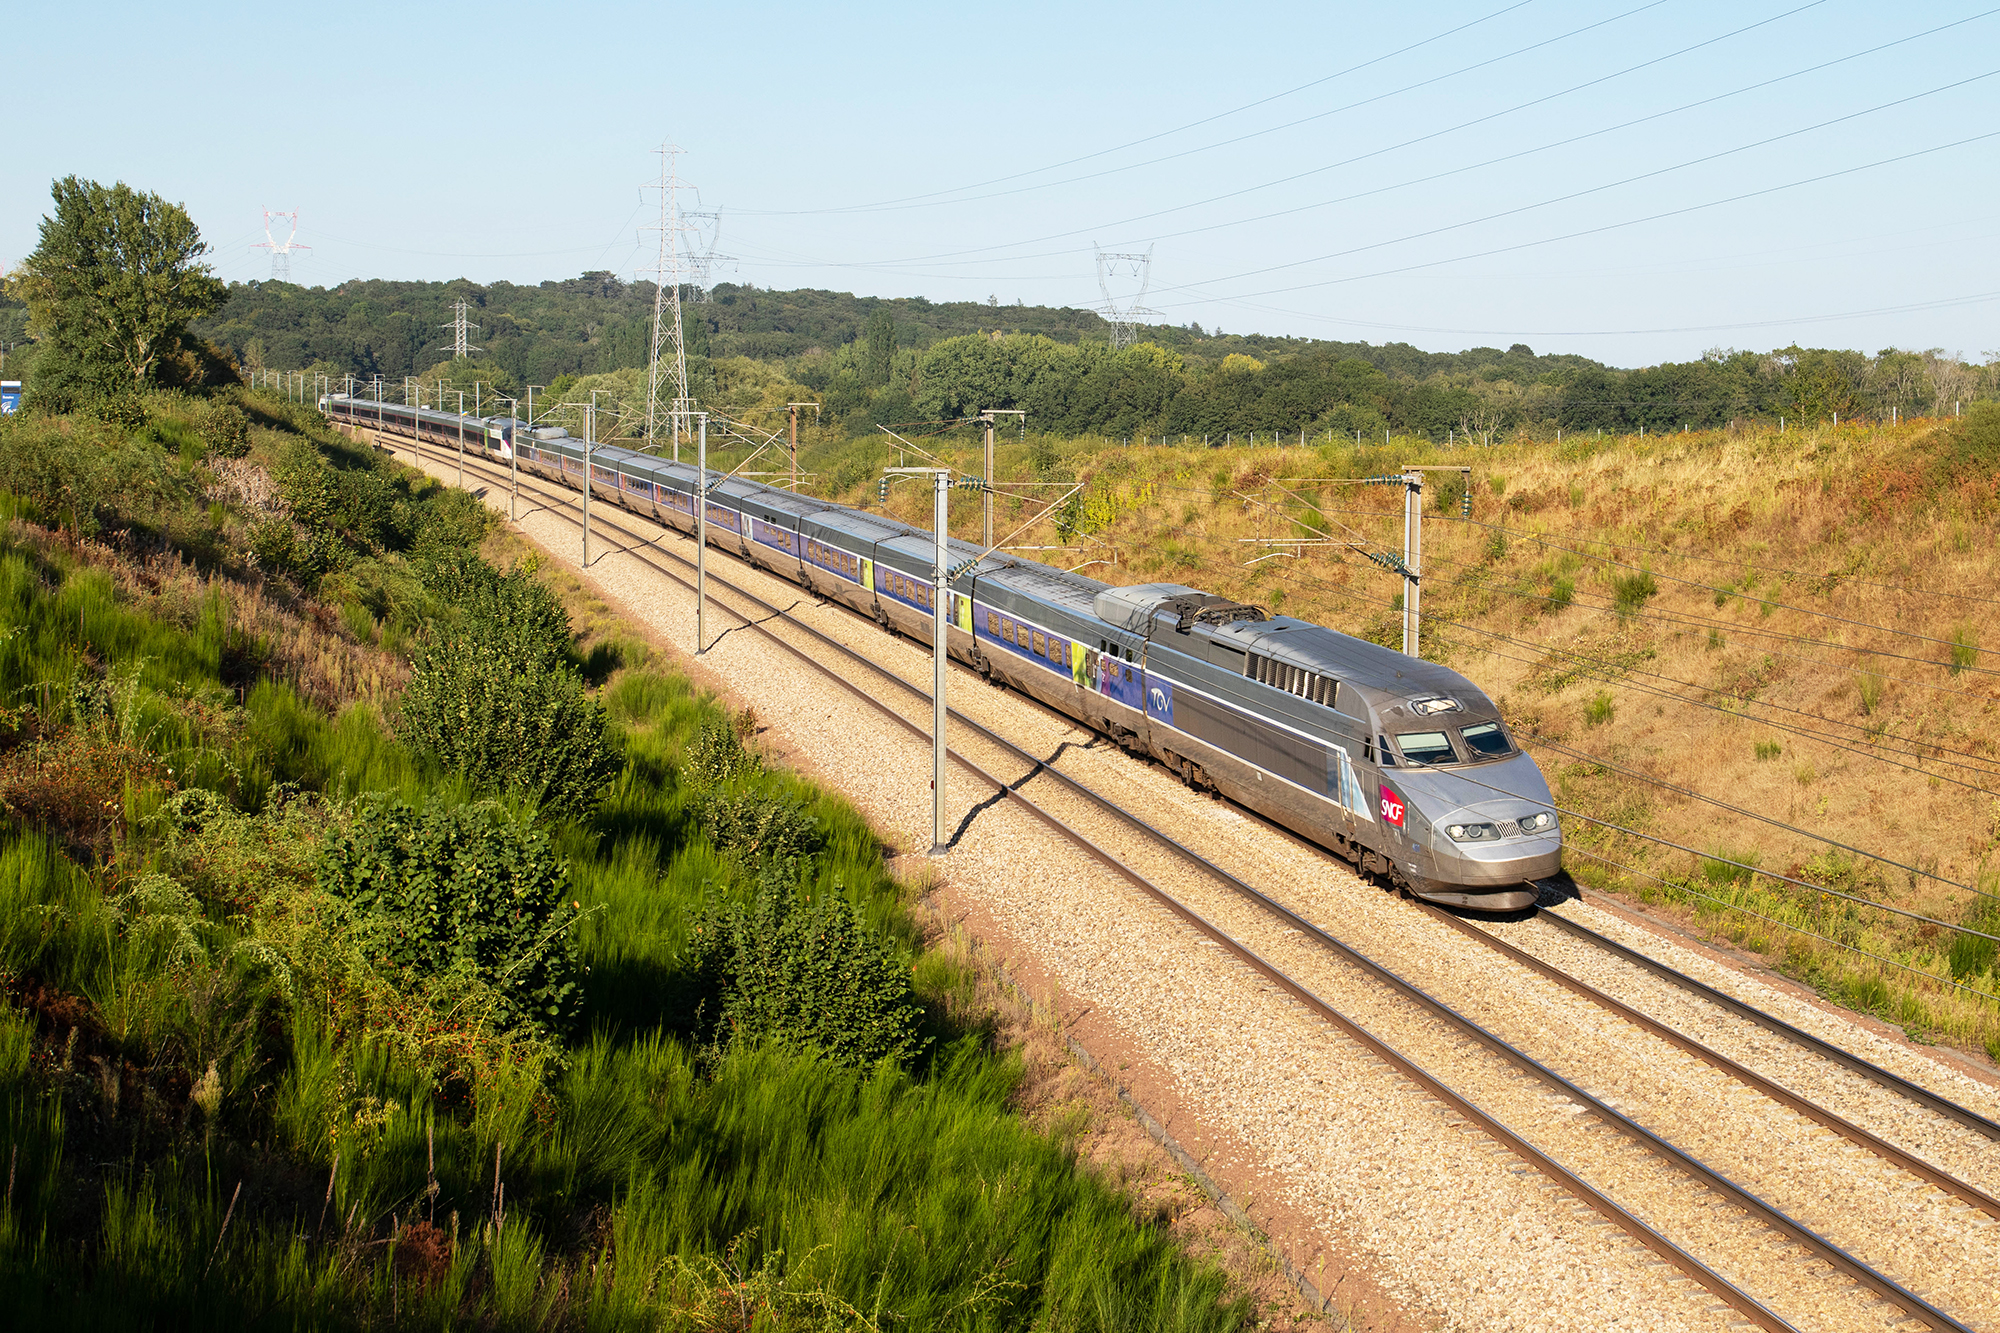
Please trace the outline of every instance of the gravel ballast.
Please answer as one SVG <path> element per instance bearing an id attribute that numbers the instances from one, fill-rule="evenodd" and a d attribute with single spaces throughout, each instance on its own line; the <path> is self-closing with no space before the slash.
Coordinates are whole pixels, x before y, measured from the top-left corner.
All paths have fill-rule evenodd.
<path id="1" fill-rule="evenodd" d="M 955 769 L 947 787 L 954 813 L 978 808 L 939 867 L 957 893 L 978 899 L 1063 987 L 1065 1007 L 1089 1008 L 1116 1027 L 1225 1136 L 1255 1158 L 1239 1165 L 1284 1178 L 1292 1205 L 1316 1218 L 1398 1296 L 1455 1329 L 1719 1328 L 1740 1318 L 1480 1136 L 1452 1126 L 1441 1108 L 1117 877 Z M 1133 809 L 1166 818 L 1177 837 L 1812 1225 L 1853 1231 L 1842 1242 L 1961 1316 L 1991 1326 L 1994 1296 L 1971 1277 L 2000 1271 L 1994 1228 L 1967 1221 L 1876 1162 L 1856 1171 L 1839 1139 L 1361 882 L 1334 860 L 1211 801 L 1033 705 L 955 673 L 953 705 Z M 1145 841 L 1041 778 L 1023 789 L 1587 1177 L 1644 1215 L 1653 1199 L 1662 1229 L 1759 1293 L 1798 1288 L 1800 1327 L 1884 1326 L 1892 1313 L 1863 1295 L 1840 1292 L 1775 1247 L 1750 1247 L 1740 1221 L 1693 1199 L 1672 1172 L 1512 1072 L 1197 873 L 1164 865 Z M 815 774 L 841 788 L 879 829 L 906 847 L 928 846 L 928 748 L 712 605 L 709 650 L 700 660 L 767 721 Z M 1946 1123 L 1737 1019 L 1721 1024 L 1702 1002 L 1531 921 L 1507 927 L 1507 938 L 1809 1096 L 1989 1190 L 1994 1162 L 1938 1126 Z M 1650 934 L 1636 946 L 1983 1111 L 1993 1092 L 1919 1055 L 1885 1042 L 1777 991 L 1700 958 L 1669 958 Z M 590 580 L 683 656 L 692 654 L 692 595 L 595 537 Z M 927 687 L 929 652 L 711 551 L 711 567 Z M 526 481 L 520 529 L 554 556 L 576 563 L 575 515 L 529 504 Z M 1643 931 L 1574 903 L 1563 910 L 1620 939 Z M 953 741 L 1002 778 L 1020 776 L 968 738 Z M 691 556 L 689 540 L 661 532 L 660 546 Z M 655 525 L 616 511 L 618 524 L 651 534 Z M 1704 1236 L 1689 1232 L 1696 1208 L 1714 1218 Z M 1233 1161 L 1205 1164 L 1226 1183 Z M 452 463 L 426 465 L 450 481 Z M 504 514 L 502 488 L 487 497 Z"/>

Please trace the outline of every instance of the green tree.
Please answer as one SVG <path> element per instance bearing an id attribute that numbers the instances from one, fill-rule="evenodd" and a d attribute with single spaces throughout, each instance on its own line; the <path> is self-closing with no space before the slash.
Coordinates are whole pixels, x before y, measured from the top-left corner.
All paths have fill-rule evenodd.
<path id="1" fill-rule="evenodd" d="M 887 384 L 894 364 L 896 347 L 896 333 L 893 318 L 887 310 L 878 310 L 870 319 L 866 330 L 863 369 L 865 383 L 874 386 Z"/>
<path id="2" fill-rule="evenodd" d="M 29 328 L 42 344 L 35 361 L 35 394 L 59 409 L 81 399 L 143 388 L 157 381 L 163 364 L 191 347 L 188 324 L 219 309 L 228 291 L 201 260 L 207 251 L 196 226 L 180 206 L 120 184 L 108 187 L 70 175 L 53 183 L 54 212 L 42 220 L 39 245 L 25 262 L 15 285 L 29 308 Z"/>

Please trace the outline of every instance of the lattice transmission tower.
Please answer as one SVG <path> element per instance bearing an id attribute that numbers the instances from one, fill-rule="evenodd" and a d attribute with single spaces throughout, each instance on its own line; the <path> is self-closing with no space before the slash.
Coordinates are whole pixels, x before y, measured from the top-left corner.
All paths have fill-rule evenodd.
<path id="1" fill-rule="evenodd" d="M 288 213 L 277 212 L 267 209 L 263 210 L 263 227 L 267 242 L 251 247 L 269 249 L 271 262 L 271 281 L 291 282 L 290 257 L 293 250 L 307 250 L 312 247 L 296 242 L 299 215 L 296 211 Z M 272 227 L 274 220 L 289 223 L 289 230 L 284 241 L 278 241 L 273 234 Z"/>
<path id="2" fill-rule="evenodd" d="M 454 320 L 439 327 L 452 331 L 453 337 L 450 346 L 438 349 L 451 351 L 456 359 L 463 359 L 471 352 L 478 352 L 484 349 L 468 344 L 468 330 L 482 327 L 468 321 L 469 303 L 461 298 L 453 306 Z"/>
<path id="3" fill-rule="evenodd" d="M 734 258 L 718 251 L 722 219 L 721 209 L 713 210 L 687 210 L 681 216 L 690 223 L 690 229 L 697 242 L 691 247 L 686 266 L 689 287 L 687 304 L 705 304 L 709 302 L 712 272 L 718 264 L 734 264 Z"/>
<path id="4" fill-rule="evenodd" d="M 1136 342 L 1136 326 L 1163 319 L 1160 312 L 1145 307 L 1144 302 L 1149 289 L 1152 250 L 1150 246 L 1145 253 L 1128 253 L 1096 252 L 1096 267 L 1102 302 L 1097 310 L 1111 327 L 1111 347 L 1114 352 Z M 1114 295 L 1113 288 L 1129 289 L 1136 278 L 1137 292 L 1122 302 Z"/>
<path id="5" fill-rule="evenodd" d="M 684 253 L 683 236 L 700 233 L 698 225 L 681 206 L 680 194 L 693 188 L 678 176 L 676 160 L 683 150 L 665 143 L 658 150 L 662 170 L 655 186 L 660 192 L 658 261 L 655 270 L 656 288 L 647 399 L 646 439 L 654 442 L 663 426 L 676 447 L 683 434 L 692 434 L 695 405 L 689 391 L 682 314 L 682 285 L 695 271 L 691 256 Z"/>

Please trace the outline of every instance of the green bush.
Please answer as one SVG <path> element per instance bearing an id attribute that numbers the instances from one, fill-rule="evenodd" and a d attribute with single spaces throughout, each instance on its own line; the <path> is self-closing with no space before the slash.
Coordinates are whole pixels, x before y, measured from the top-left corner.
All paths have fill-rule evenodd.
<path id="1" fill-rule="evenodd" d="M 1615 705 L 1613 697 L 1608 690 L 1601 690 L 1585 705 L 1584 718 L 1588 726 L 1598 726 L 1610 722 L 1615 714 Z"/>
<path id="2" fill-rule="evenodd" d="M 92 414 L 104 424 L 123 430 L 137 430 L 146 424 L 148 416 L 146 403 L 142 394 L 133 389 L 125 388 L 96 399 L 91 405 Z"/>
<path id="3" fill-rule="evenodd" d="M 480 650 L 503 657 L 523 669 L 553 667 L 568 658 L 575 640 L 568 617 L 556 595 L 527 568 L 517 568 L 503 575 L 468 548 L 438 548 L 425 553 L 418 566 L 425 590 L 462 613 L 466 634 L 478 640 Z"/>
<path id="4" fill-rule="evenodd" d="M 758 769 L 759 761 L 742 744 L 735 727 L 727 717 L 716 715 L 705 719 L 685 748 L 682 770 L 685 780 L 691 785 L 701 788 L 711 788 Z"/>
<path id="5" fill-rule="evenodd" d="M 779 794 L 754 789 L 714 791 L 699 806 L 698 821 L 715 848 L 738 857 L 745 865 L 760 868 L 772 882 L 788 882 L 800 866 L 820 850 L 825 842 L 816 817 L 807 813 L 798 802 Z"/>
<path id="6" fill-rule="evenodd" d="M 1622 617 L 1634 614 L 1659 591 L 1657 581 L 1650 571 L 1643 571 L 1625 576 L 1614 576 L 1611 581 L 1614 593 L 1614 603 L 1617 613 Z"/>
<path id="7" fill-rule="evenodd" d="M 1969 404 L 1963 416 L 1953 427 L 1951 433 L 1951 458 L 1946 469 L 1948 473 L 1968 469 L 1985 473 L 2000 471 L 2000 402 L 1980 401 Z"/>
<path id="8" fill-rule="evenodd" d="M 1574 578 L 1558 576 L 1551 579 L 1550 590 L 1545 607 L 1546 612 L 1554 613 L 1565 609 L 1573 603 L 1575 590 Z"/>
<path id="9" fill-rule="evenodd" d="M 606 783 L 619 772 L 620 762 L 606 735 L 605 709 L 590 694 L 580 674 L 565 664 L 534 666 L 492 651 L 493 639 L 473 635 L 433 635 L 417 647 L 412 660 L 413 673 L 403 698 L 400 735 L 412 749 L 492 790 L 517 791 L 555 819 L 587 816 Z"/>
<path id="10" fill-rule="evenodd" d="M 556 1033 L 570 1024 L 582 999 L 572 930 L 579 913 L 570 899 L 567 865 L 542 832 L 486 806 L 433 806 L 419 810 L 396 798 L 362 797 L 349 823 L 330 838 L 317 868 L 318 886 L 357 910 L 372 954 L 420 979 L 455 974 L 490 988 L 501 1010 L 492 1020 L 502 1030 L 526 1026 Z"/>
<path id="11" fill-rule="evenodd" d="M 846 1065 L 867 1066 L 886 1059 L 906 1064 L 920 1052 L 921 1007 L 914 995 L 910 971 L 837 893 L 808 901 L 783 885 L 766 887 L 750 907 L 710 904 L 691 930 L 688 961 L 704 995 L 699 1034 L 715 1044 L 748 1043 L 810 1048 Z"/>
<path id="12" fill-rule="evenodd" d="M 1975 627 L 1971 622 L 1963 622 L 1954 628 L 1950 637 L 1950 672 L 1955 675 L 1976 665 L 1980 650 L 1978 646 Z"/>
<path id="13" fill-rule="evenodd" d="M 621 765 L 607 736 L 604 710 L 568 658 L 573 640 L 567 616 L 553 593 L 522 568 L 502 576 L 470 551 L 434 551 L 421 562 L 425 588 L 454 608 L 459 624 L 434 629 L 412 654 L 413 676 L 404 694 L 401 735 L 413 749 L 491 789 L 518 791 L 555 818 L 582 818 Z"/>
<path id="14" fill-rule="evenodd" d="M 193 424 L 197 435 L 211 456 L 222 458 L 241 458 L 249 451 L 249 420 L 240 409 L 225 402 L 210 402 L 197 413 Z"/>

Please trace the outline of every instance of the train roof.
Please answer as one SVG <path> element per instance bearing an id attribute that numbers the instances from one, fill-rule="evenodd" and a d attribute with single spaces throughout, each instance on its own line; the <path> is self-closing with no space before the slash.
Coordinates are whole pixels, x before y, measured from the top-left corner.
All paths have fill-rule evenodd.
<path id="1" fill-rule="evenodd" d="M 1276 617 L 1260 622 L 1239 621 L 1209 630 L 1216 640 L 1333 677 L 1359 690 L 1383 711 L 1393 711 L 1400 702 L 1431 697 L 1451 699 L 1464 710 L 1491 716 L 1494 707 L 1483 691 L 1460 673 L 1440 664 L 1413 657 L 1375 643 L 1290 617 Z"/>

